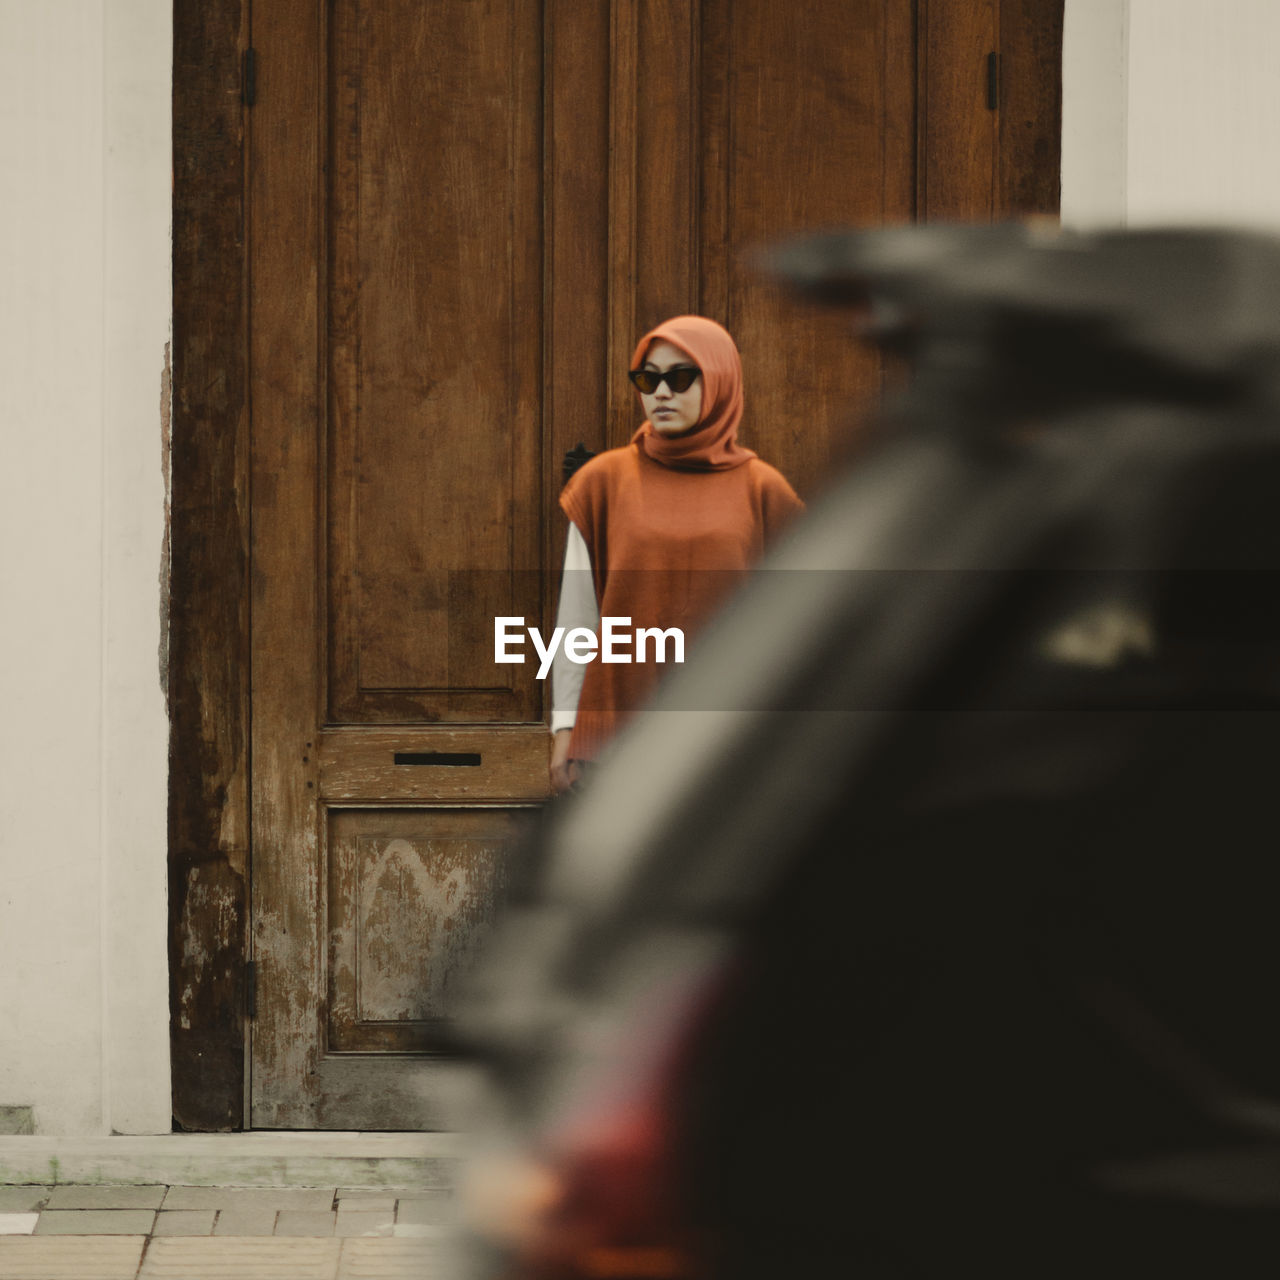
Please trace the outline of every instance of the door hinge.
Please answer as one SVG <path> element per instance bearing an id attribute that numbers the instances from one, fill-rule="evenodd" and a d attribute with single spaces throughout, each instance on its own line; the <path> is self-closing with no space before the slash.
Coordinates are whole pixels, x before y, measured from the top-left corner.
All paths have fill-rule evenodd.
<path id="1" fill-rule="evenodd" d="M 256 988 L 257 966 L 255 961 L 246 961 L 245 970 L 245 1014 L 248 1019 L 256 1019 L 257 1009 Z"/>
<path id="2" fill-rule="evenodd" d="M 987 106 L 989 110 L 995 111 L 999 108 L 1000 55 L 996 52 L 990 52 L 987 56 Z"/>
<path id="3" fill-rule="evenodd" d="M 257 74 L 256 51 L 253 47 L 249 47 L 244 51 L 242 70 L 242 103 L 247 107 L 253 107 L 256 102 L 256 84 Z"/>

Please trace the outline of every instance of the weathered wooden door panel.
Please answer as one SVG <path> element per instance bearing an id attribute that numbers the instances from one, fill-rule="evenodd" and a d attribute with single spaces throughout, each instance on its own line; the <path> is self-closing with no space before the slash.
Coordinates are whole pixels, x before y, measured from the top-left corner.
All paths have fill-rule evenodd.
<path id="1" fill-rule="evenodd" d="M 439 1049 L 452 988 L 486 938 L 504 882 L 509 847 L 518 826 L 509 810 L 442 807 L 425 812 L 328 808 L 326 818 L 328 933 L 325 1045 L 314 1079 L 318 1127 L 382 1128 L 405 1125 L 442 1127 L 457 1122 L 451 1110 L 454 1080 L 448 1059 L 432 1056 Z"/>
<path id="2" fill-rule="evenodd" d="M 880 362 L 874 354 L 849 341 L 848 319 L 794 303 L 763 283 L 751 262 L 751 251 L 792 235 L 819 229 L 907 222 L 913 217 L 915 80 L 912 6 L 895 0 L 805 5 L 800 11 L 765 0 L 706 0 L 703 6 L 702 122 L 705 206 L 699 266 L 704 311 L 724 321 L 738 341 L 748 375 L 744 438 L 764 457 L 777 463 L 806 496 L 815 494 L 828 474 L 849 403 L 873 404 L 880 386 Z"/>
<path id="3" fill-rule="evenodd" d="M 442 808 L 428 812 L 329 810 L 329 908 L 328 1043 L 335 1052 L 427 1051 L 440 1041 L 450 989 L 482 943 L 493 912 L 493 898 L 502 889 L 504 852 L 514 830 L 511 815 L 496 809 Z"/>
<path id="4" fill-rule="evenodd" d="M 495 614 L 543 618 L 550 465 L 542 433 L 542 6 L 535 2 L 434 4 L 288 0 L 255 17 L 254 42 L 261 68 L 252 153 L 254 705 L 254 942 L 258 992 L 252 1067 L 253 1124 L 273 1127 L 412 1128 L 450 1123 L 434 1087 L 450 1070 L 431 1050 L 452 982 L 487 930 L 522 810 L 546 797 L 546 728 L 534 669 L 492 662 Z"/>
<path id="5" fill-rule="evenodd" d="M 434 1052 L 451 985 L 484 938 L 521 826 L 547 794 L 545 699 L 533 667 L 492 662 L 495 615 L 547 622 L 564 530 L 556 505 L 562 453 L 580 439 L 594 450 L 627 440 L 637 419 L 624 371 L 636 335 L 667 315 L 692 309 L 722 320 L 739 339 L 747 372 L 746 440 L 811 493 L 829 466 L 845 405 L 879 387 L 879 366 L 848 344 L 845 319 L 795 308 L 755 275 L 744 253 L 779 236 L 816 227 L 907 220 L 954 189 L 993 215 L 1029 196 L 992 170 L 1006 126 L 986 103 L 986 44 L 1000 38 L 998 14 L 1053 8 L 1051 0 L 979 0 L 946 18 L 940 0 L 821 0 L 787 12 L 768 0 L 615 0 L 608 5 L 562 0 L 279 0 L 253 9 L 259 99 L 250 116 L 249 192 L 252 578 L 252 935 L 258 995 L 252 1038 L 252 1124 L 263 1127 L 413 1128 L 449 1125 L 448 1060 Z M 973 138 L 960 178 L 918 155 Z"/>
<path id="6" fill-rule="evenodd" d="M 327 596 L 329 612 L 329 719 L 338 722 L 535 721 L 542 715 L 537 685 L 530 667 L 493 665 L 491 640 L 494 615 L 541 616 L 541 532 L 545 525 L 541 428 L 542 275 L 541 270 L 541 5 L 497 0 L 459 5 L 425 5 L 416 0 L 334 3 L 328 36 L 330 92 L 326 306 L 328 379 Z"/>
<path id="7" fill-rule="evenodd" d="M 1057 214 L 1060 184 L 1060 118 L 1063 0 L 918 0 L 918 118 L 919 122 L 917 216 L 921 221 L 962 220 L 981 221 L 1035 214 Z"/>
<path id="8" fill-rule="evenodd" d="M 310 1087 L 320 1056 L 320 996 L 324 965 L 316 925 L 321 916 L 321 851 L 314 777 L 319 603 L 318 536 L 314 507 L 321 453 L 317 340 L 321 310 L 319 269 L 322 225 L 317 177 L 321 163 L 321 26 L 318 6 L 257 6 L 252 35 L 261 52 L 258 91 L 261 105 L 250 118 L 249 251 L 250 296 L 251 504 L 251 950 L 258 974 L 255 1023 L 251 1032 L 251 1124 L 263 1127 L 316 1127 Z"/>

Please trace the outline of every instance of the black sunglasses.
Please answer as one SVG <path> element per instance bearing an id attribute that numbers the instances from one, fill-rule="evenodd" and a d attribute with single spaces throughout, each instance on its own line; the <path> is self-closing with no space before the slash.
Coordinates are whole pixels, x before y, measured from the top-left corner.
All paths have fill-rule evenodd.
<path id="1" fill-rule="evenodd" d="M 699 376 L 700 370 L 695 366 L 675 366 L 665 371 L 638 369 L 629 371 L 628 377 L 642 394 L 652 394 L 665 381 L 673 393 L 685 392 Z"/>

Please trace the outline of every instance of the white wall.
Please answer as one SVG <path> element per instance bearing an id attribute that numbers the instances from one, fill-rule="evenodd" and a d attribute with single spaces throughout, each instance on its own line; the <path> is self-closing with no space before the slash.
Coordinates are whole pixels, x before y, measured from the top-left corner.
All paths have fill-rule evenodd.
<path id="1" fill-rule="evenodd" d="M 1062 212 L 1064 224 L 1077 226 L 1217 223 L 1280 228 L 1280 78 L 1275 71 L 1275 50 L 1280 44 L 1280 4 L 1273 0 L 1066 0 L 1064 38 Z"/>
<path id="2" fill-rule="evenodd" d="M 160 389 L 170 322 L 170 5 L 164 0 L 0 0 L 0 548 L 0 1012 L 0 1105 L 34 1105 L 38 1133 L 160 1132 L 169 1129 L 165 885 L 167 732 L 159 670 L 162 541 L 164 524 Z"/>
<path id="3" fill-rule="evenodd" d="M 1280 78 L 1275 67 L 1280 42 L 1280 4 L 1267 0 L 1130 0 L 1129 135 L 1128 209 L 1130 223 L 1223 221 L 1280 228 Z"/>
<path id="4" fill-rule="evenodd" d="M 1063 111 L 1061 213 L 1063 224 L 1082 229 L 1123 224 L 1127 215 L 1128 73 L 1128 0 L 1065 0 L 1063 42 Z"/>

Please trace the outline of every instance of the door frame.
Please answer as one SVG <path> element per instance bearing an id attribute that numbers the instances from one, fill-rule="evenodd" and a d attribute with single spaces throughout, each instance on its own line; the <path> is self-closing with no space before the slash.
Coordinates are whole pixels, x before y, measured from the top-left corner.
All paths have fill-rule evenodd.
<path id="1" fill-rule="evenodd" d="M 246 190 L 245 107 L 241 97 L 250 0 L 174 0 L 173 149 L 173 433 L 168 675 L 170 728 L 169 829 L 169 939 L 172 1090 L 174 1128 L 212 1133 L 244 1128 L 249 977 L 246 961 L 249 869 L 249 443 L 247 267 L 244 219 Z"/>
<path id="2" fill-rule="evenodd" d="M 171 564 L 167 650 L 170 727 L 169 830 L 169 937 L 172 1087 L 174 1128 L 212 1132 L 243 1129 L 249 1112 L 247 1055 L 252 976 L 248 955 L 250 844 L 249 320 L 245 218 L 248 202 L 245 60 L 251 0 L 174 0 L 173 393 L 171 472 Z M 1002 208 L 1057 207 L 1058 146 L 1033 154 L 1027 120 L 1008 112 L 998 119 L 994 202 Z M 1058 0 L 1056 28 L 1044 22 L 1028 33 L 1039 56 L 1055 57 L 1060 79 L 1027 101 L 1023 116 L 1053 114 L 1049 143 L 1060 143 L 1061 9 Z M 917 217 L 935 211 L 929 174 L 919 163 L 934 135 L 928 94 L 917 89 Z M 1018 15 L 1041 0 L 974 0 Z M 930 30 L 930 0 L 914 0 L 916 32 Z M 918 43 L 921 81 L 928 81 L 927 38 Z M 1028 158 L 1036 161 L 1035 181 L 1026 182 Z"/>

